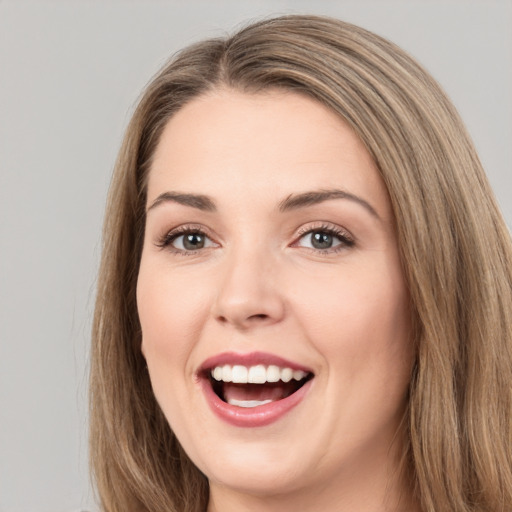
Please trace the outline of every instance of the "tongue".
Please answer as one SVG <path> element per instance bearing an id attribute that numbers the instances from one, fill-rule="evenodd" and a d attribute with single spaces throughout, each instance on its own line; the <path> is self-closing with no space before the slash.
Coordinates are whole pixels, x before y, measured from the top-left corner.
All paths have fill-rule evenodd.
<path id="1" fill-rule="evenodd" d="M 276 401 L 285 398 L 297 390 L 297 385 L 291 382 L 290 383 L 278 382 L 279 383 L 265 384 L 242 384 L 224 383 L 223 390 L 224 399 L 227 403 L 233 400 L 240 401 Z"/>

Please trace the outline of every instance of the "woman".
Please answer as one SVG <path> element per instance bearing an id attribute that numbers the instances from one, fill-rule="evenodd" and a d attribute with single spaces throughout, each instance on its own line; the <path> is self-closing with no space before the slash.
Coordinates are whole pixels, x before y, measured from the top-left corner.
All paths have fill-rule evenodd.
<path id="1" fill-rule="evenodd" d="M 290 16 L 258 22 L 225 39 L 209 40 L 185 49 L 156 76 L 145 92 L 127 130 L 114 175 L 107 212 L 93 338 L 91 382 L 91 459 L 104 511 L 318 510 L 495 512 L 512 510 L 511 416 L 512 348 L 512 250 L 510 237 L 470 141 L 455 110 L 434 81 L 398 47 L 362 29 L 330 18 Z"/>

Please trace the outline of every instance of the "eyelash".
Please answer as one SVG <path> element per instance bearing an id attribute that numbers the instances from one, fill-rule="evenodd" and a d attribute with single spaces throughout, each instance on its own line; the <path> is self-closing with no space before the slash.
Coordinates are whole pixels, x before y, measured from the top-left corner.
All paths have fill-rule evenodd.
<path id="1" fill-rule="evenodd" d="M 203 227 L 198 225 L 183 225 L 163 235 L 156 243 L 157 247 L 162 249 L 166 249 L 175 254 L 189 256 L 197 254 L 202 249 L 186 251 L 173 247 L 172 244 L 178 237 L 190 234 L 195 234 L 200 235 L 211 240 L 212 239 L 207 233 Z"/>
<path id="2" fill-rule="evenodd" d="M 296 248 L 300 240 L 309 234 L 316 233 L 323 233 L 338 239 L 341 243 L 333 248 L 321 249 L 302 247 L 318 254 L 334 254 L 351 247 L 355 246 L 355 240 L 347 231 L 330 224 L 322 224 L 318 226 L 303 228 L 298 232 L 296 240 L 291 246 Z M 204 248 L 189 251 L 175 248 L 172 244 L 178 237 L 190 234 L 196 234 L 204 237 L 210 240 L 213 240 L 202 226 L 196 225 L 183 225 L 163 235 L 156 243 L 157 247 L 162 249 L 166 249 L 175 254 L 186 256 L 191 256 L 196 254 Z"/>
<path id="3" fill-rule="evenodd" d="M 345 230 L 333 225 L 324 223 L 318 226 L 303 228 L 299 231 L 297 239 L 292 245 L 296 247 L 300 240 L 309 234 L 316 233 L 323 233 L 338 239 L 341 243 L 335 247 L 324 249 L 311 248 L 303 247 L 304 249 L 308 249 L 317 254 L 335 254 L 341 251 L 354 246 L 355 242 L 354 238 Z"/>

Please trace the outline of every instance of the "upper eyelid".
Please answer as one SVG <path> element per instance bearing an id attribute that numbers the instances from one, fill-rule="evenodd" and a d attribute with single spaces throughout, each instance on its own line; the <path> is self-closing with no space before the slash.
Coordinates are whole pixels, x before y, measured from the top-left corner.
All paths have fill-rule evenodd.
<path id="1" fill-rule="evenodd" d="M 219 243 L 215 237 L 211 233 L 209 229 L 200 224 L 193 223 L 191 224 L 183 224 L 165 231 L 162 235 L 158 235 L 154 244 L 161 248 L 166 248 L 176 239 L 189 233 L 199 233 L 210 239 L 212 241 L 217 244 Z"/>
<path id="2" fill-rule="evenodd" d="M 326 221 L 318 221 L 313 223 L 302 225 L 290 246 L 293 247 L 301 247 L 306 250 L 316 252 L 314 253 L 334 254 L 345 248 L 350 248 L 356 246 L 356 239 L 352 234 L 352 233 L 342 226 Z M 318 232 L 324 231 L 329 233 L 340 240 L 340 244 L 331 248 L 321 249 L 307 247 L 303 247 L 299 245 L 300 240 L 310 233 Z"/>
<path id="3" fill-rule="evenodd" d="M 193 223 L 189 224 L 182 224 L 166 231 L 164 236 L 174 236 L 172 235 L 180 236 L 184 234 L 191 233 L 195 232 L 203 234 L 213 239 L 214 238 L 211 232 L 208 228 L 200 224 Z"/>
<path id="4" fill-rule="evenodd" d="M 339 225 L 326 221 L 317 221 L 302 226 L 298 229 L 296 233 L 296 237 L 300 237 L 311 232 L 316 231 L 328 231 L 337 234 L 342 234 L 346 235 L 349 239 L 355 240 L 355 238 L 349 230 Z"/>

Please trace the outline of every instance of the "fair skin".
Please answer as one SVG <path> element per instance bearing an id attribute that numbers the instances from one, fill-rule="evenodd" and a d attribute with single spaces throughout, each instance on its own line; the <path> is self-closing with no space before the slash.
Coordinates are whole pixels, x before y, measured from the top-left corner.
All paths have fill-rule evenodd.
<path id="1" fill-rule="evenodd" d="M 191 101 L 168 122 L 156 151 L 148 179 L 146 231 L 137 288 L 137 300 L 143 336 L 142 350 L 146 359 L 155 395 L 170 425 L 190 458 L 210 480 L 209 511 L 347 511 L 370 512 L 416 510 L 398 468 L 403 443 L 399 427 L 403 417 L 413 357 L 408 295 L 402 272 L 389 197 L 372 159 L 358 138 L 339 117 L 313 100 L 295 93 L 272 91 L 253 95 L 222 89 Z M 208 375 L 227 361 L 234 365 L 283 358 L 307 383 L 285 401 L 279 394 L 293 392 L 285 384 L 218 384 L 216 395 Z M 225 403 L 229 395 L 244 403 L 246 407 Z M 279 402 L 295 404 L 281 411 Z"/>

